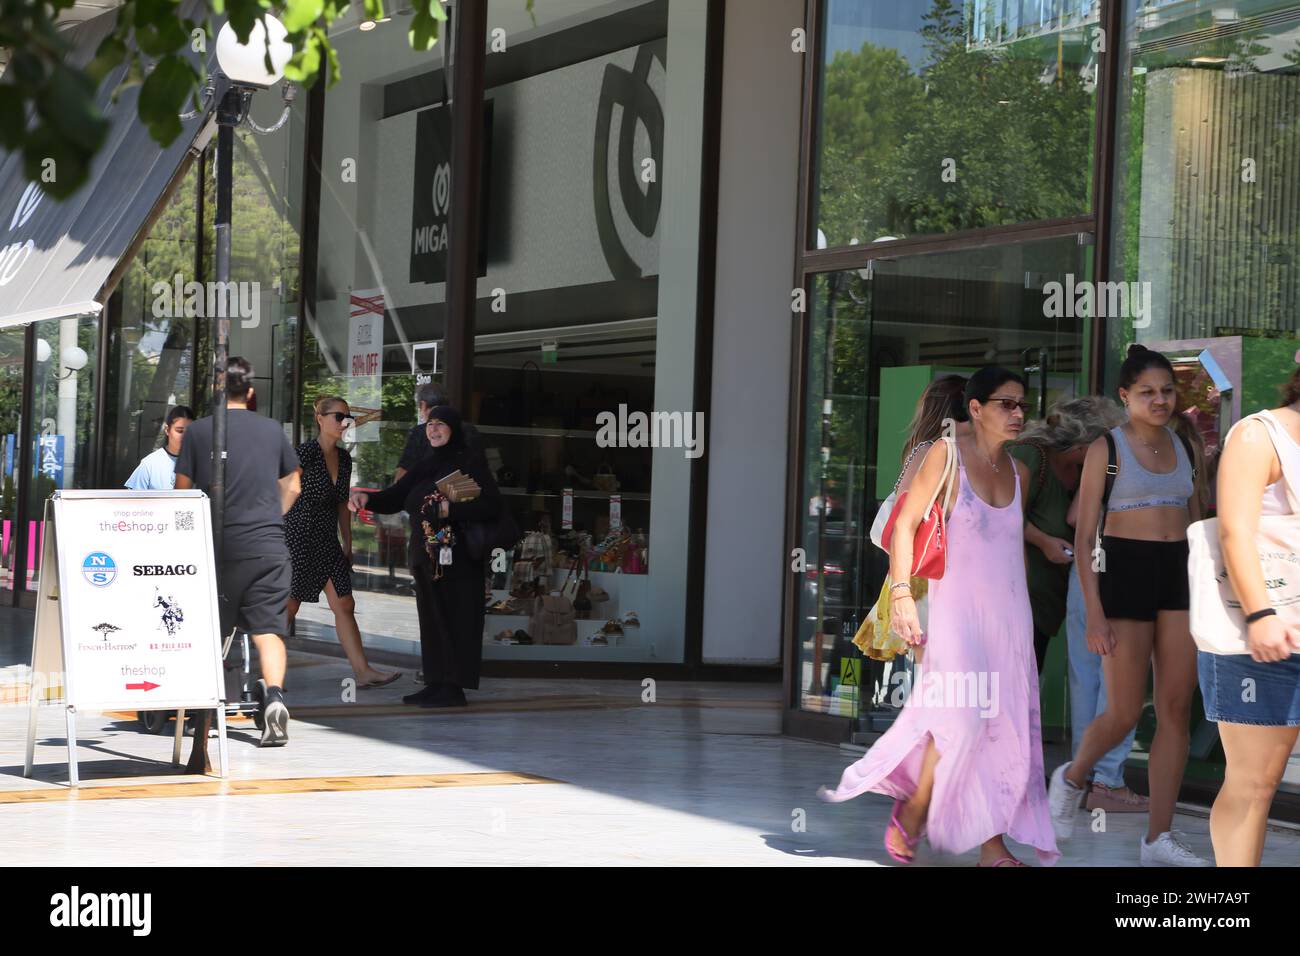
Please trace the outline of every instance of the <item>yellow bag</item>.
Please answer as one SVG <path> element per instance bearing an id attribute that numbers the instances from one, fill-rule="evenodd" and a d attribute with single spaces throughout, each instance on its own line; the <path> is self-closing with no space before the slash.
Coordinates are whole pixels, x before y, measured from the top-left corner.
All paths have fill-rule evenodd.
<path id="1" fill-rule="evenodd" d="M 890 580 L 886 577 L 877 601 L 866 616 L 853 640 L 854 644 L 869 658 L 880 661 L 889 661 L 898 655 L 908 653 L 910 647 L 905 640 L 893 633 L 890 626 L 891 614 L 891 604 L 889 592 Z M 926 626 L 928 606 L 927 600 L 928 580 L 924 578 L 911 578 L 911 590 L 923 632 Z"/>

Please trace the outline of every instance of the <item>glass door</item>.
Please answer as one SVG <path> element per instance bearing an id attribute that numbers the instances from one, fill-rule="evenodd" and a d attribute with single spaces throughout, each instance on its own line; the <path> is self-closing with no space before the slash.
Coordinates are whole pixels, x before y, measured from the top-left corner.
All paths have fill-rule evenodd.
<path id="1" fill-rule="evenodd" d="M 1053 403 L 1078 396 L 1087 380 L 1086 349 L 1089 318 L 1059 304 L 1064 291 L 1088 283 L 1092 250 L 1072 237 L 932 254 L 876 259 L 869 268 L 819 275 L 812 282 L 813 314 L 804 400 L 806 422 L 801 504 L 803 567 L 799 592 L 798 629 L 800 707 L 808 711 L 859 717 L 874 730 L 889 722 L 911 686 L 905 657 L 877 661 L 853 646 L 854 636 L 875 605 L 888 570 L 888 556 L 872 544 L 869 533 L 875 514 L 900 474 L 907 432 L 921 394 L 934 379 L 949 375 L 967 376 L 983 365 L 1001 365 L 1026 377 L 1032 419 Z"/>
<path id="2" fill-rule="evenodd" d="M 21 411 L 24 382 L 24 328 L 0 329 L 0 607 L 12 604 L 15 579 L 16 546 L 22 523 L 16 520 L 19 484 L 21 477 L 19 466 L 19 437 L 21 433 Z"/>

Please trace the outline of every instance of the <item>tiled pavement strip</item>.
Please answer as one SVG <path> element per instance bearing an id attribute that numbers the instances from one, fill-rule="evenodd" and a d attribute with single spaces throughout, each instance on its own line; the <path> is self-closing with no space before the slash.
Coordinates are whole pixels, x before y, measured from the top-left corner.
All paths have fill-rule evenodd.
<path id="1" fill-rule="evenodd" d="M 145 735 L 124 715 L 82 715 L 78 727 L 84 797 L 67 790 L 63 728 L 57 709 L 41 711 L 35 779 L 20 776 L 27 706 L 0 706 L 0 857 L 7 864 L 121 865 L 618 864 L 890 865 L 880 843 L 890 801 L 871 795 L 839 806 L 824 805 L 814 795 L 818 784 L 833 783 L 855 753 L 781 736 L 778 685 L 658 682 L 656 703 L 644 703 L 639 681 L 489 680 L 462 712 L 426 712 L 399 704 L 413 686 L 409 676 L 388 688 L 360 693 L 357 703 L 342 703 L 339 684 L 350 672 L 342 660 L 293 652 L 287 693 L 295 715 L 288 747 L 261 751 L 248 721 L 231 722 L 229 781 L 182 776 L 170 768 L 171 737 Z M 1145 814 L 1110 814 L 1106 833 L 1092 833 L 1082 816 L 1074 839 L 1064 846 L 1063 865 L 1135 865 Z M 1280 826 L 1269 833 L 1265 863 L 1300 866 L 1300 833 Z M 1177 821 L 1199 853 L 1210 853 L 1205 813 L 1188 810 Z M 970 866 L 977 855 L 938 856 L 922 848 L 921 864 Z M 0 667 L 22 659 L 11 641 Z M 1030 862 L 1033 853 L 1012 844 Z"/>

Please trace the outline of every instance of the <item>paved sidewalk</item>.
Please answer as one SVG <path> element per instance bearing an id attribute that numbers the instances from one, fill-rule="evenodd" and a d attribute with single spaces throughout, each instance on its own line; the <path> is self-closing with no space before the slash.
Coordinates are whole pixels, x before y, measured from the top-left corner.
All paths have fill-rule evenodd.
<path id="1" fill-rule="evenodd" d="M 231 728 L 231 781 L 179 776 L 170 767 L 171 737 L 147 736 L 126 716 L 83 715 L 77 725 L 85 796 L 76 799 L 67 791 L 63 726 L 57 709 L 41 712 L 36 780 L 20 777 L 27 707 L 0 705 L 0 859 L 7 864 L 143 865 L 154 864 L 278 865 L 439 864 L 586 864 L 891 865 L 880 844 L 890 801 L 871 795 L 843 805 L 825 805 L 814 795 L 819 784 L 833 784 L 855 753 L 781 736 L 778 685 L 657 682 L 655 702 L 645 702 L 640 681 L 488 680 L 463 712 L 422 712 L 399 704 L 413 686 L 410 674 L 388 689 L 358 692 L 356 703 L 344 703 L 341 683 L 350 673 L 341 659 L 293 653 L 287 694 L 295 715 L 287 748 L 261 751 L 251 724 Z M 1108 833 L 1093 834 L 1081 818 L 1077 837 L 1065 846 L 1063 865 L 1136 865 L 1145 815 L 1111 815 Z M 1289 828 L 1269 832 L 1266 864 L 1300 866 L 1300 835 Z M 1210 853 L 1204 814 L 1188 813 L 1178 819 L 1197 852 Z M 922 849 L 920 863 L 973 866 L 977 854 L 940 858 Z M 86 799 L 95 787 L 111 787 L 111 799 Z"/>

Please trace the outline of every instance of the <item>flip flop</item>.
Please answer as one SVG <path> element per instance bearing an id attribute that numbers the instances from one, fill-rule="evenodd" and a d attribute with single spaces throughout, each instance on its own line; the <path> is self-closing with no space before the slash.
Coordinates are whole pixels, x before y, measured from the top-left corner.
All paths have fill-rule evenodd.
<path id="1" fill-rule="evenodd" d="M 893 806 L 889 823 L 886 829 L 884 844 L 887 854 L 898 863 L 906 865 L 912 863 L 915 857 L 915 850 L 921 836 L 911 837 L 898 819 L 898 811 L 904 802 L 896 800 Z M 904 857 L 896 852 L 890 845 L 888 837 L 891 830 L 896 830 L 902 838 L 905 846 L 913 855 Z"/>
<path id="2" fill-rule="evenodd" d="M 1027 867 L 1027 864 L 1012 856 L 1008 855 L 1000 858 L 990 864 L 978 863 L 976 867 L 984 867 L 993 868 L 1005 866 Z"/>
<path id="3" fill-rule="evenodd" d="M 358 689 L 374 689 L 386 686 L 396 681 L 402 676 L 402 672 L 394 672 L 382 680 L 369 682 L 358 685 Z"/>

